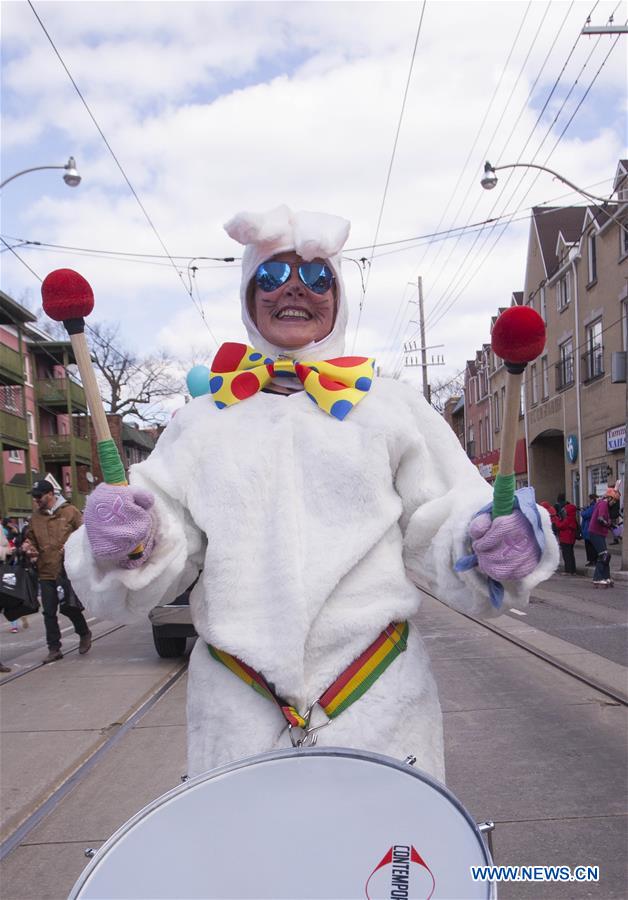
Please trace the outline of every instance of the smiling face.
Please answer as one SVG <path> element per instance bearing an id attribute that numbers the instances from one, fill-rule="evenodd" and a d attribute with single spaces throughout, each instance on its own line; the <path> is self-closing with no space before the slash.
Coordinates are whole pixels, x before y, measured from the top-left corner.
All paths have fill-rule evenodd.
<path id="1" fill-rule="evenodd" d="M 321 340 L 332 331 L 335 319 L 336 303 L 333 286 L 323 294 L 317 294 L 309 290 L 299 279 L 298 265 L 304 261 L 295 251 L 276 254 L 272 259 L 292 264 L 292 272 L 287 282 L 271 292 L 264 291 L 252 280 L 249 296 L 249 313 L 258 330 L 269 343 L 284 349 L 296 349 Z"/>

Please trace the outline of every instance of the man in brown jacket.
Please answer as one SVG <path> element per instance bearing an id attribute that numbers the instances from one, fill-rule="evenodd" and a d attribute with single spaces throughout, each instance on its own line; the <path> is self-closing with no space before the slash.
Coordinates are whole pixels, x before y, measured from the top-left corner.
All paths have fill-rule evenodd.
<path id="1" fill-rule="evenodd" d="M 32 516 L 26 539 L 32 548 L 32 557 L 36 561 L 41 592 L 47 644 L 49 651 L 44 664 L 64 658 L 61 649 L 61 636 L 57 616 L 59 604 L 57 581 L 63 574 L 64 546 L 71 533 L 78 529 L 82 523 L 82 514 L 62 497 L 55 497 L 52 484 L 46 480 L 39 480 L 33 484 L 31 492 L 37 507 Z M 91 633 L 80 608 L 66 606 L 62 611 L 71 621 L 80 639 L 79 654 L 86 654 L 91 646 Z"/>

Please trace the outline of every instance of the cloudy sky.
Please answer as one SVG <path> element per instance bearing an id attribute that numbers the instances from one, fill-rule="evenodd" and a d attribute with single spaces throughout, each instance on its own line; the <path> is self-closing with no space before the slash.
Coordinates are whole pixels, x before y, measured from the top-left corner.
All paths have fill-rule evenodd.
<path id="1" fill-rule="evenodd" d="M 243 338 L 239 315 L 239 264 L 219 261 L 241 252 L 221 226 L 239 209 L 262 210 L 279 205 L 337 213 L 353 222 L 343 264 L 352 310 L 346 350 L 374 354 L 387 372 L 401 371 L 403 342 L 416 336 L 416 279 L 423 278 L 428 345 L 443 345 L 427 354 L 443 354 L 447 365 L 429 370 L 433 379 L 455 374 L 488 336 L 490 317 L 523 287 L 529 208 L 537 203 L 574 204 L 582 200 L 550 176 L 527 171 L 503 172 L 493 193 L 480 189 L 479 178 L 486 158 L 496 165 L 521 161 L 547 165 L 594 193 L 609 196 L 618 159 L 626 154 L 625 38 L 578 36 L 589 14 L 594 25 L 626 22 L 627 2 L 289 2 L 2 2 L 2 179 L 30 166 L 61 164 L 74 154 L 84 181 L 70 190 L 53 170 L 17 178 L 3 189 L 2 237 L 18 256 L 2 246 L 2 289 L 16 300 L 40 306 L 39 280 L 55 268 L 79 270 L 95 288 L 94 321 L 119 322 L 125 344 L 144 355 L 161 346 L 192 362 L 212 355 L 218 341 Z M 420 369 L 405 368 L 401 377 L 420 383 Z M 495 216 L 504 217 L 487 227 L 468 228 Z"/>

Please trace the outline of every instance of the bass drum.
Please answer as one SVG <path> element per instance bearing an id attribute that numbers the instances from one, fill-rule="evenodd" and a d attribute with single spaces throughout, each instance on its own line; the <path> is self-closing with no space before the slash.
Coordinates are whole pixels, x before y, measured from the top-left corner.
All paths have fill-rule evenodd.
<path id="1" fill-rule="evenodd" d="M 322 900 L 462 898 L 494 898 L 492 884 L 471 879 L 470 866 L 491 865 L 490 855 L 476 824 L 458 801 L 443 785 L 408 765 L 382 755 L 342 748 L 312 748 L 265 753 L 207 773 L 163 795 L 122 826 L 98 851 L 73 888 L 69 900 L 175 900 L 243 898 L 277 900 L 307 898 Z"/>

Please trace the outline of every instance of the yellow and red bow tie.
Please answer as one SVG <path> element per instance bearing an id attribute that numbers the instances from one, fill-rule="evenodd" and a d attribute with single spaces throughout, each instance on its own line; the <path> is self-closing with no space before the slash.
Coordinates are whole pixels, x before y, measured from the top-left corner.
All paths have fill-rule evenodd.
<path id="1" fill-rule="evenodd" d="M 342 421 L 371 388 L 375 359 L 363 357 L 339 357 L 331 360 L 301 361 L 281 357 L 275 360 L 242 343 L 227 342 L 221 346 L 211 366 L 209 388 L 213 400 L 218 408 L 230 406 L 255 394 L 263 388 L 275 377 L 282 374 L 295 375 L 302 383 L 308 396 L 324 411 Z"/>

